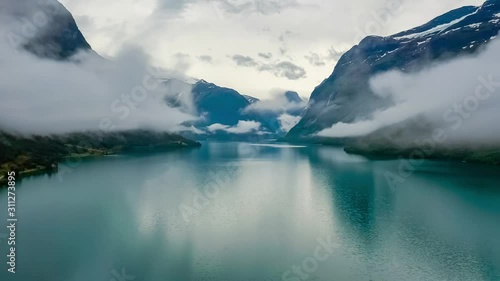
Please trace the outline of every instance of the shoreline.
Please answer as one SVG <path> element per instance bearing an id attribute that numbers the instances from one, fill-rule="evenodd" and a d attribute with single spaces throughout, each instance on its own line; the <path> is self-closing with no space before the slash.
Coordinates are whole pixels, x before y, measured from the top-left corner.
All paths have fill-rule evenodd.
<path id="1" fill-rule="evenodd" d="M 169 152 L 178 150 L 191 149 L 195 149 L 201 147 L 201 145 L 180 145 L 178 146 L 169 146 L 159 147 L 153 148 L 149 147 L 146 149 L 143 147 L 136 147 L 132 149 L 111 152 L 107 151 L 104 153 L 95 153 L 77 154 L 69 155 L 64 157 L 59 161 L 55 164 L 50 167 L 42 167 L 40 166 L 36 168 L 28 169 L 16 172 L 16 181 L 20 181 L 25 178 L 35 176 L 50 174 L 58 171 L 60 164 L 69 159 L 78 160 L 87 160 L 98 159 L 106 157 L 124 155 L 131 155 L 139 153 L 155 154 L 163 152 Z M 4 175 L 0 175 L 0 189 L 7 187 L 8 180 Z"/>
<path id="2" fill-rule="evenodd" d="M 383 161 L 398 160 L 399 158 L 410 159 L 413 157 L 424 160 L 435 161 L 449 161 L 458 163 L 475 164 L 481 164 L 496 167 L 500 167 L 500 150 L 484 150 L 470 151 L 450 150 L 436 151 L 429 155 L 424 154 L 423 152 L 416 155 L 416 152 L 421 152 L 423 148 L 405 149 L 390 148 L 382 149 L 361 149 L 353 147 L 343 147 L 343 150 L 348 154 L 362 156 L 375 161 Z M 425 157 L 416 157 L 420 155 Z"/>

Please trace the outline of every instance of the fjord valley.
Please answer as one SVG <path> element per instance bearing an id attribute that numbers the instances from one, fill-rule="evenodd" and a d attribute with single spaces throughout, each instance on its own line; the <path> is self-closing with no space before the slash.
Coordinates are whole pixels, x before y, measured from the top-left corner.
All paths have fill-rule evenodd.
<path id="1" fill-rule="evenodd" d="M 0 224 L 16 222 L 8 236 L 0 229 L 0 264 L 15 265 L 15 272 L 0 269 L 1 281 L 162 280 L 205 281 L 402 281 L 434 281 L 439 280 L 500 281 L 500 134 L 496 122 L 500 116 L 500 39 L 500 0 L 397 1 L 388 9 L 386 1 L 291 0 L 197 1 L 1 0 L 0 11 L 0 51 L 0 185 L 0 197 Z M 350 18 L 362 18 L 361 27 L 376 23 L 381 29 L 354 42 L 349 41 L 359 28 Z"/>
<path id="2" fill-rule="evenodd" d="M 423 157 L 451 159 L 499 164 L 499 136 L 489 129 L 495 126 L 491 118 L 498 107 L 498 91 L 499 81 L 496 60 L 499 46 L 496 40 L 500 26 L 500 1 L 486 1 L 482 6 L 467 6 L 453 10 L 436 18 L 421 26 L 386 37 L 368 36 L 342 56 L 331 75 L 313 91 L 307 111 L 299 122 L 283 139 L 295 142 L 302 141 L 346 146 L 348 152 L 381 157 L 409 156 L 413 152 L 423 150 L 432 151 Z M 456 77 L 465 79 L 457 82 Z"/>

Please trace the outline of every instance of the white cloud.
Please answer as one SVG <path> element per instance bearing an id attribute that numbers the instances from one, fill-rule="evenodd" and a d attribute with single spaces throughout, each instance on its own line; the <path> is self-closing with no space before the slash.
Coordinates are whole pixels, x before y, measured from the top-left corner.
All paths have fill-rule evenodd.
<path id="1" fill-rule="evenodd" d="M 125 45 L 112 61 L 103 60 L 92 52 L 87 53 L 83 52 L 76 55 L 68 61 L 59 61 L 38 58 L 6 40 L 0 40 L 0 83 L 1 87 L 0 120 L 0 129 L 15 131 L 28 134 L 41 134 L 62 133 L 87 130 L 109 130 L 152 129 L 164 131 L 173 131 L 179 124 L 197 118 L 166 105 L 164 98 L 168 91 L 161 87 L 156 79 L 155 70 L 150 67 L 151 58 L 140 48 Z M 42 11 L 34 0 L 20 2 L 10 0 L 2 2 L 0 34 L 13 34 L 24 35 L 26 41 L 30 38 L 25 29 L 30 19 L 41 19 Z M 33 32 L 31 38 L 42 32 L 51 32 L 51 25 L 34 22 L 29 27 Z M 23 17 L 23 21 L 5 21 L 5 19 Z M 37 18 L 29 18 L 29 12 L 34 12 Z"/>
<path id="2" fill-rule="evenodd" d="M 496 127 L 496 123 L 500 118 L 500 112 L 498 108 L 500 104 L 500 79 L 497 59 L 500 55 L 500 40 L 493 40 L 486 50 L 478 56 L 461 58 L 445 63 L 437 64 L 430 68 L 415 74 L 407 74 L 395 71 L 390 72 L 374 77 L 371 81 L 371 86 L 374 92 L 378 95 L 392 98 L 396 104 L 390 108 L 375 113 L 371 119 L 350 124 L 340 123 L 322 131 L 317 135 L 327 137 L 353 137 L 366 135 L 380 129 L 417 117 L 421 118 L 427 122 L 429 129 L 438 128 L 445 130 L 452 140 L 459 142 L 500 141 L 500 132 L 490 129 Z"/>
<path id="3" fill-rule="evenodd" d="M 343 51 L 356 44 L 360 33 L 392 34 L 421 24 L 440 14 L 463 5 L 480 5 L 483 0 L 425 0 L 419 1 L 397 0 L 393 1 L 381 0 L 368 1 L 364 0 L 340 1 L 307 0 L 285 1 L 229 0 L 221 1 L 215 0 L 163 1 L 163 7 L 170 7 L 168 14 L 158 13 L 157 0 L 108 0 L 60 0 L 83 22 L 82 29 L 92 46 L 100 53 L 113 56 L 127 43 L 139 44 L 147 50 L 159 65 L 173 65 L 173 55 L 181 51 L 195 57 L 210 56 L 214 59 L 211 64 L 196 59 L 187 71 L 189 76 L 205 79 L 260 98 L 267 97 L 268 89 L 287 87 L 308 94 L 325 78 L 331 73 L 335 62 L 329 61 L 322 65 L 320 61 L 315 61 L 319 66 L 309 64 L 310 53 L 325 55 L 332 48 Z M 251 68 L 238 67 L 231 59 L 232 54 L 254 57 L 260 53 L 272 53 L 274 61 L 287 61 L 303 68 L 307 75 L 305 79 L 289 80 L 286 72 L 279 78 L 274 73 Z M 403 3 L 402 8 L 393 13 L 387 13 L 388 3 Z M 291 77 L 295 77 L 302 72 L 293 72 Z M 280 55 L 280 49 L 287 51 Z"/>
<path id="4" fill-rule="evenodd" d="M 212 133 L 214 133 L 218 131 L 224 131 L 228 133 L 237 134 L 241 134 L 254 133 L 259 131 L 261 127 L 261 123 L 253 121 L 244 121 L 240 120 L 236 126 L 231 126 L 220 124 L 219 123 L 213 124 L 207 127 L 207 130 Z"/>
<path id="5" fill-rule="evenodd" d="M 193 126 L 188 127 L 184 126 L 180 126 L 174 131 L 183 132 L 189 132 L 193 133 L 197 135 L 203 135 L 207 132 L 205 132 Z"/>
<path id="6" fill-rule="evenodd" d="M 127 49 L 117 57 L 113 63 L 91 58 L 92 54 L 82 54 L 83 62 L 79 63 L 50 61 L 39 59 L 29 54 L 22 52 L 0 57 L 2 64 L 0 68 L 3 74 L 0 78 L 2 89 L 0 109 L 0 128 L 10 128 L 25 133 L 61 133 L 86 130 L 115 130 L 148 128 L 160 130 L 171 131 L 179 124 L 196 118 L 167 106 L 163 99 L 165 94 L 160 87 L 145 89 L 142 79 L 147 79 L 147 84 L 154 85 L 154 81 L 146 70 L 147 64 L 141 51 L 136 49 Z M 5 49 L 0 48 L 0 53 L 8 54 Z"/>
<path id="7" fill-rule="evenodd" d="M 301 118 L 300 116 L 293 116 L 285 113 L 278 117 L 279 123 L 280 121 L 281 128 L 284 132 L 288 132 L 289 131 L 296 125 L 297 125 Z"/>
<path id="8" fill-rule="evenodd" d="M 283 113 L 299 111 L 303 110 L 307 105 L 308 101 L 304 99 L 300 102 L 290 101 L 286 98 L 284 94 L 287 90 L 277 89 L 273 89 L 270 93 L 268 98 L 260 100 L 252 104 L 245 109 L 245 112 L 251 113 L 255 112 L 272 113 Z"/>

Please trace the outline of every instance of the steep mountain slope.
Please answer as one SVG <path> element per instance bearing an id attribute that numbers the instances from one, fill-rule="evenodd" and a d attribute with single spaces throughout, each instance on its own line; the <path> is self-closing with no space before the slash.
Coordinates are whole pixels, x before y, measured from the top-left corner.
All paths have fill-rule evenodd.
<path id="1" fill-rule="evenodd" d="M 5 22 L 2 22 L 3 28 L 8 27 L 9 32 L 7 37 L 10 44 L 23 48 L 38 56 L 55 59 L 65 59 L 73 55 L 80 50 L 91 50 L 91 47 L 80 31 L 72 15 L 62 4 L 55 0 L 46 0 L 42 1 L 28 0 L 19 1 L 15 0 L 3 0 L 0 4 L 0 12 Z"/>
<path id="2" fill-rule="evenodd" d="M 303 104 L 303 100 L 299 97 L 298 93 L 289 91 L 284 93 L 276 103 L 258 99 L 247 95 L 243 95 L 233 89 L 219 86 L 204 80 L 200 80 L 192 84 L 176 79 L 165 79 L 164 85 L 170 93 L 165 100 L 170 106 L 183 107 L 185 111 L 201 117 L 200 120 L 183 125 L 187 127 L 193 127 L 201 131 L 205 131 L 205 134 L 187 135 L 190 137 L 207 138 L 206 133 L 216 139 L 227 139 L 229 135 L 225 132 L 207 132 L 207 128 L 214 124 L 218 124 L 231 127 L 237 126 L 240 121 L 251 122 L 256 122 L 260 124 L 260 128 L 259 132 L 255 131 L 247 134 L 240 134 L 240 139 L 249 139 L 254 138 L 256 133 L 263 133 L 269 138 L 273 138 L 282 136 L 286 133 L 283 129 L 279 119 L 281 115 L 286 113 L 295 116 L 301 116 L 305 108 L 299 106 Z M 298 105 L 289 109 L 284 107 L 289 104 Z M 261 108 L 261 103 L 263 103 L 265 108 Z"/>
<path id="3" fill-rule="evenodd" d="M 200 80 L 194 85 L 192 90 L 193 94 L 193 101 L 198 112 L 205 114 L 206 122 L 209 124 L 217 123 L 232 126 L 236 125 L 239 121 L 243 119 L 242 114 L 243 110 L 250 105 L 250 102 L 243 96 L 235 90 L 215 85 L 204 80 Z"/>
<path id="4" fill-rule="evenodd" d="M 247 100 L 250 104 L 253 104 L 260 101 L 259 99 L 251 96 L 245 95 L 243 95 Z"/>
<path id="5" fill-rule="evenodd" d="M 304 101 L 302 99 L 297 92 L 291 91 L 286 91 L 284 95 L 288 102 L 302 103 L 300 102 Z"/>
<path id="6" fill-rule="evenodd" d="M 15 126 L 7 128 L 0 128 L 0 186 L 3 177 L 7 171 L 12 170 L 18 171 L 23 175 L 35 172 L 43 172 L 56 169 L 59 162 L 69 157 L 77 157 L 99 156 L 114 153 L 124 153 L 162 150 L 183 147 L 197 147 L 201 145 L 176 134 L 146 130 L 110 131 L 89 131 L 81 132 L 76 129 L 72 133 L 55 135 L 46 132 L 42 135 L 31 135 L 30 132 L 18 133 Z M 0 32 L 8 40 L 0 42 L 0 72 L 4 73 L 10 70 L 3 60 L 13 48 L 21 52 L 29 52 L 42 58 L 61 61 L 57 64 L 53 64 L 53 69 L 38 69 L 44 78 L 51 77 L 47 83 L 57 83 L 55 75 L 44 76 L 43 71 L 59 71 L 58 66 L 74 63 L 64 60 L 82 50 L 91 51 L 91 48 L 78 28 L 72 16 L 64 6 L 55 0 L 1 0 L 0 5 Z M 38 99 L 26 99 L 35 109 L 42 108 L 46 105 Z M 43 91 L 39 92 L 26 90 L 25 94 L 29 97 L 42 94 L 49 95 L 54 93 Z M 6 90 L 0 84 L 0 95 L 8 106 L 10 102 L 5 94 Z M 13 56 L 12 62 L 17 63 L 22 69 L 30 67 L 18 61 L 20 56 Z M 13 108 L 23 107 L 22 103 L 12 103 Z M 22 88 L 22 83 L 31 82 L 28 78 L 20 81 L 19 87 Z M 78 101 L 87 102 L 85 96 L 78 96 Z M 72 83 L 69 87 L 75 87 Z M 14 94 L 18 94 L 14 88 Z M 29 57 L 36 61 L 40 60 Z"/>
<path id="7" fill-rule="evenodd" d="M 369 86 L 369 79 L 375 75 L 390 70 L 399 70 L 405 72 L 412 72 L 417 71 L 434 62 L 449 60 L 459 56 L 475 54 L 485 46 L 488 42 L 496 37 L 500 29 L 500 0 L 489 0 L 479 7 L 467 6 L 454 10 L 442 15 L 419 27 L 387 37 L 371 36 L 367 37 L 343 55 L 337 64 L 331 76 L 323 81 L 312 93 L 308 110 L 302 119 L 287 135 L 286 140 L 297 140 L 306 138 L 339 122 L 350 123 L 369 118 L 375 110 L 382 109 L 391 105 L 391 100 L 378 97 L 374 95 Z"/>

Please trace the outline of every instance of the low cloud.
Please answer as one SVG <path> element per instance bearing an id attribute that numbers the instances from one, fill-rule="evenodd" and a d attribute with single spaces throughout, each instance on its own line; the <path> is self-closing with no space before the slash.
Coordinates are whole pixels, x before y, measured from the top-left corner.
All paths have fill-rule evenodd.
<path id="1" fill-rule="evenodd" d="M 500 131 L 490 129 L 496 127 L 495 122 L 500 119 L 500 80 L 497 59 L 500 55 L 500 40 L 494 40 L 480 55 L 473 57 L 464 57 L 448 62 L 435 65 L 418 73 L 408 74 L 397 71 L 392 71 L 373 77 L 370 83 L 375 94 L 393 100 L 395 105 L 389 108 L 376 112 L 371 119 L 357 122 L 351 124 L 339 123 L 322 131 L 317 135 L 327 137 L 354 137 L 366 135 L 374 132 L 379 129 L 388 127 L 415 118 L 425 119 L 429 129 L 438 128 L 445 130 L 451 141 L 462 143 L 484 143 L 500 141 Z"/>
<path id="2" fill-rule="evenodd" d="M 301 119 L 301 116 L 295 116 L 285 113 L 278 117 L 278 120 L 280 123 L 281 128 L 283 132 L 289 132 L 294 126 L 298 124 Z"/>
<path id="3" fill-rule="evenodd" d="M 183 133 L 188 132 L 198 135 L 203 135 L 207 133 L 193 126 L 188 127 L 184 126 L 180 126 L 176 128 L 176 131 L 179 132 Z"/>
<path id="4" fill-rule="evenodd" d="M 176 53 L 174 56 L 175 64 L 173 68 L 180 72 L 184 73 L 188 71 L 191 68 L 192 64 L 191 57 L 189 54 L 181 53 Z"/>
<path id="5" fill-rule="evenodd" d="M 43 134 L 64 133 L 88 130 L 110 130 L 151 129 L 165 131 L 174 131 L 179 124 L 196 118 L 166 105 L 164 98 L 165 93 L 154 77 L 154 71 L 148 70 L 148 59 L 140 49 L 130 48 L 123 50 L 112 63 L 97 58 L 92 54 L 79 54 L 78 63 L 43 60 L 25 52 L 10 52 L 0 46 L 2 75 L 0 79 L 2 89 L 0 109 L 0 129 L 28 134 Z"/>
<path id="6" fill-rule="evenodd" d="M 211 125 L 207 127 L 207 130 L 212 133 L 216 133 L 218 131 L 222 131 L 233 134 L 240 134 L 255 133 L 259 131 L 261 127 L 261 123 L 253 121 L 242 121 L 240 120 L 236 126 L 231 126 L 225 125 L 218 123 Z"/>
<path id="7" fill-rule="evenodd" d="M 304 99 L 300 101 L 290 101 L 285 95 L 286 90 L 276 89 L 271 92 L 271 97 L 267 99 L 263 99 L 256 102 L 252 104 L 245 109 L 245 112 L 250 113 L 276 113 L 280 114 L 285 113 L 289 113 L 293 115 L 300 115 L 301 111 L 307 107 L 308 101 Z"/>
<path id="8" fill-rule="evenodd" d="M 81 52 L 65 61 L 59 61 L 40 58 L 22 48 L 23 42 L 15 44 L 7 40 L 0 40 L 0 85 L 2 85 L 0 109 L 0 130 L 29 134 L 50 134 L 86 131 L 112 131 L 138 129 L 151 129 L 161 131 L 174 131 L 178 125 L 197 118 L 176 109 L 168 107 L 164 101 L 165 91 L 156 78 L 159 76 L 157 69 L 151 67 L 151 59 L 139 48 L 132 46 L 126 46 L 111 61 L 103 59 L 93 52 Z M 0 33 L 17 38 L 30 38 L 56 31 L 52 29 L 52 25 L 42 25 L 37 28 L 33 27 L 29 37 L 25 29 L 26 23 L 15 19 L 24 17 L 29 20 L 31 15 L 44 9 L 41 5 L 54 5 L 62 15 L 68 15 L 59 3 L 53 1 L 39 2 L 31 1 L 12 1 L 2 2 Z"/>

